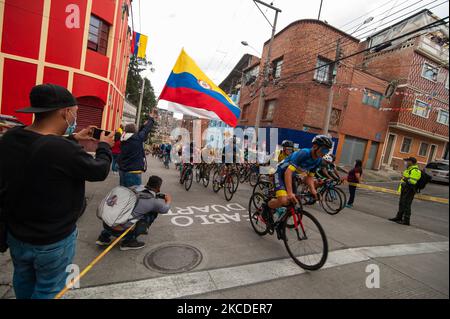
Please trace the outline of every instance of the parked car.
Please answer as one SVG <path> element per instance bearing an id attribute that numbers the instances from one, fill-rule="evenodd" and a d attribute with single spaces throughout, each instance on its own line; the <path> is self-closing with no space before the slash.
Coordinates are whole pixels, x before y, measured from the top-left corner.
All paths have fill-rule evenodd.
<path id="1" fill-rule="evenodd" d="M 26 126 L 21 122 L 14 116 L 0 114 L 0 139 L 6 131 L 14 127 L 19 126 Z"/>
<path id="2" fill-rule="evenodd" d="M 435 181 L 449 183 L 449 161 L 437 161 L 433 162 L 428 163 L 425 168 L 426 173 L 430 175 L 432 177 L 432 181 Z"/>

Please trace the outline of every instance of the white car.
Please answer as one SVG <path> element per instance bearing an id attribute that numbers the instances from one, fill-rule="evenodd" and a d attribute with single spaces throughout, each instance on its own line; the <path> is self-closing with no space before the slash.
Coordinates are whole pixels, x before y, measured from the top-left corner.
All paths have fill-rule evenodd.
<path id="1" fill-rule="evenodd" d="M 449 161 L 436 161 L 428 164 L 425 168 L 426 173 L 428 174 L 432 177 L 432 181 L 435 181 L 449 183 Z"/>

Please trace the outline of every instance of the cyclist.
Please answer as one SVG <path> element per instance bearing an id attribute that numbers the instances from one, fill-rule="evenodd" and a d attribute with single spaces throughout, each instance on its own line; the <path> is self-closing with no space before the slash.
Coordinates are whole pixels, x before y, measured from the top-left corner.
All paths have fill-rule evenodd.
<path id="1" fill-rule="evenodd" d="M 321 166 L 316 170 L 315 177 L 320 181 L 324 181 L 331 180 L 340 181 L 341 179 L 334 163 L 335 159 L 335 157 L 331 154 L 327 154 L 322 158 L 323 160 Z"/>
<path id="2" fill-rule="evenodd" d="M 281 145 L 282 146 L 282 150 L 278 152 L 278 154 L 277 159 L 278 163 L 282 162 L 283 160 L 293 153 L 294 149 L 294 144 L 292 141 L 288 140 L 284 140 Z"/>
<path id="3" fill-rule="evenodd" d="M 312 195 L 317 199 L 317 191 L 314 184 L 314 176 L 315 172 L 322 162 L 322 157 L 329 153 L 329 152 L 332 147 L 332 141 L 330 137 L 323 135 L 317 135 L 312 141 L 312 149 L 302 149 L 293 153 L 278 164 L 276 172 L 274 177 L 275 183 L 276 198 L 271 200 L 268 204 L 263 204 L 263 218 L 266 220 L 271 217 L 271 211 L 277 208 L 288 205 L 292 201 L 297 203 L 298 201 L 293 190 L 293 177 L 298 173 L 297 170 L 299 169 L 309 172 L 304 181 L 308 186 Z"/>

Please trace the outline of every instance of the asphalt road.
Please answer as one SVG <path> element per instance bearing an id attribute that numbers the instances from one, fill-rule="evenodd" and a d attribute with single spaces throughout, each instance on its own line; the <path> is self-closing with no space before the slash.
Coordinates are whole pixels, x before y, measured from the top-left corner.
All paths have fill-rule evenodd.
<path id="1" fill-rule="evenodd" d="M 134 251 L 121 251 L 115 246 L 81 281 L 81 289 L 69 292 L 67 298 L 427 298 L 448 298 L 448 232 L 449 216 L 448 205 L 416 200 L 413 205 L 412 226 L 408 227 L 390 222 L 386 219 L 395 215 L 398 203 L 398 196 L 363 190 L 358 190 L 356 202 L 353 209 L 346 209 L 337 215 L 331 216 L 322 211 L 319 205 L 307 208 L 318 218 L 327 235 L 330 251 L 328 262 L 324 268 L 315 272 L 304 272 L 290 260 L 283 243 L 274 236 L 259 237 L 253 230 L 249 222 L 247 209 L 251 188 L 247 185 L 240 185 L 238 191 L 230 202 L 226 202 L 222 190 L 217 194 L 213 193 L 211 185 L 207 188 L 195 183 L 188 193 L 178 182 L 178 173 L 173 167 L 169 170 L 164 169 L 162 163 L 149 158 L 149 171 L 145 175 L 144 181 L 152 174 L 161 176 L 164 180 L 162 191 L 173 195 L 174 201 L 170 214 L 159 216 L 147 235 L 139 238 L 146 243 L 145 249 Z M 82 269 L 103 251 L 94 244 L 101 230 L 101 221 L 96 218 L 96 208 L 101 199 L 118 183 L 119 178 L 111 173 L 106 182 L 86 184 L 89 202 L 87 210 L 80 220 L 77 253 L 74 263 Z M 381 271 L 381 287 L 377 289 L 366 288 L 367 268 L 377 264 Z M 426 194 L 448 198 L 448 186 L 432 184 L 427 187 Z M 189 271 L 170 274 L 170 270 L 189 265 L 195 267 Z M 374 185 L 395 189 L 396 183 L 375 183 Z M 144 260 L 150 255 L 150 267 L 146 266 Z M 14 297 L 10 289 L 4 297 Z M 195 248 L 190 250 L 182 245 Z M 368 254 L 373 247 L 376 251 Z"/>

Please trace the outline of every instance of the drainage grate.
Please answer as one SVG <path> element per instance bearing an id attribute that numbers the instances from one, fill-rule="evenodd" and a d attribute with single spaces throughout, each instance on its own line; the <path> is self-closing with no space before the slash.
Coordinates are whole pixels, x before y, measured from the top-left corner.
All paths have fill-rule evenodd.
<path id="1" fill-rule="evenodd" d="M 144 258 L 144 264 L 148 269 L 170 274 L 186 272 L 191 270 L 198 266 L 202 260 L 202 253 L 195 247 L 183 244 L 171 244 L 165 246 L 159 247 L 154 250 L 149 252 Z"/>

